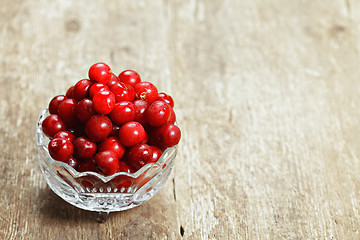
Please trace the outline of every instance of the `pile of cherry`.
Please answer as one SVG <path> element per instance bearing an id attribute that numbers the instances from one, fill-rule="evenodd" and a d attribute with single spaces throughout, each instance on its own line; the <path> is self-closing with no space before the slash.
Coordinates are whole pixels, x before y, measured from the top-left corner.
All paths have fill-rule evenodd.
<path id="1" fill-rule="evenodd" d="M 149 82 L 143 82 L 137 72 L 130 70 L 123 71 L 117 76 L 113 74 L 109 66 L 104 63 L 96 63 L 89 68 L 89 78 L 78 81 L 75 85 L 69 88 L 65 95 L 55 96 L 49 103 L 49 114 L 42 124 L 42 130 L 51 140 L 48 145 L 49 153 L 53 159 L 67 163 L 79 172 L 89 171 L 101 173 L 108 176 L 118 172 L 124 172 L 133 173 L 148 163 L 157 162 L 165 149 L 176 145 L 180 141 L 181 135 L 180 129 L 175 125 L 176 116 L 173 110 L 174 104 L 172 97 L 164 93 L 158 93 L 156 86 Z"/>

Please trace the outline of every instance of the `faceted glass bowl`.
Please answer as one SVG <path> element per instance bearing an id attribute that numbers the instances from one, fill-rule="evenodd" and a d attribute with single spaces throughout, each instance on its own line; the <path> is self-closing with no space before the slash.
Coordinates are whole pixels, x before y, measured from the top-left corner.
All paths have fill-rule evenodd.
<path id="1" fill-rule="evenodd" d="M 130 173 L 120 172 L 110 176 L 106 176 L 93 172 L 79 172 L 64 162 L 57 161 L 51 158 L 48 149 L 49 138 L 42 132 L 42 122 L 49 114 L 48 109 L 44 109 L 40 114 L 37 122 L 36 133 L 36 143 L 40 167 L 50 188 L 59 196 L 69 203 L 79 208 L 87 210 L 100 212 L 100 221 L 106 220 L 107 216 L 109 212 L 126 210 L 140 205 L 148 200 L 152 197 L 159 191 L 166 181 L 173 167 L 175 158 L 177 153 L 177 146 L 166 149 L 158 161 L 159 162 L 147 164 L 135 173 Z"/>

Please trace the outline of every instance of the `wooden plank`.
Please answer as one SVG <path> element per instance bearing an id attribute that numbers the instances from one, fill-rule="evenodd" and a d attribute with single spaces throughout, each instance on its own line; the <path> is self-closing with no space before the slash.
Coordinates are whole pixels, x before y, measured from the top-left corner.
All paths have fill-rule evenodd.
<path id="1" fill-rule="evenodd" d="M 0 143 L 1 185 L 3 192 L 0 197 L 0 239 L 270 239 L 284 238 L 289 239 L 360 239 L 360 173 L 359 122 L 360 117 L 359 45 L 360 3 L 352 0 L 322 1 L 318 0 L 288 1 L 231 1 L 110 1 L 12 1 L 0 0 Z M 108 222 L 100 225 L 94 221 L 96 214 L 72 207 L 54 194 L 46 185 L 37 163 L 34 139 L 35 122 L 39 113 L 53 96 L 65 92 L 68 87 L 86 76 L 88 67 L 98 61 L 108 62 L 116 73 L 129 68 L 138 71 L 144 80 L 153 82 L 174 97 L 177 116 L 183 135 L 175 168 L 164 188 L 150 201 L 132 210 L 111 214 Z"/>

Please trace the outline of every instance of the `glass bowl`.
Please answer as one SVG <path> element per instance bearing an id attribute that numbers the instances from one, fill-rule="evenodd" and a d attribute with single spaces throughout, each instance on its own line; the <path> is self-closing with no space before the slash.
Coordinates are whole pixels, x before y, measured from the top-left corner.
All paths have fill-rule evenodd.
<path id="1" fill-rule="evenodd" d="M 49 114 L 48 109 L 44 109 L 40 114 L 37 122 L 36 133 L 36 142 L 39 164 L 48 185 L 56 194 L 69 203 L 79 208 L 86 210 L 99 212 L 99 216 L 98 221 L 102 222 L 107 220 L 109 212 L 121 211 L 133 208 L 140 205 L 148 200 L 158 192 L 167 180 L 172 169 L 177 152 L 177 146 L 172 147 L 165 150 L 159 160 L 155 163 L 147 164 L 135 173 L 130 173 L 120 172 L 110 176 L 106 176 L 93 172 L 77 172 L 74 168 L 63 162 L 52 159 L 48 151 L 49 138 L 42 132 L 42 122 Z"/>

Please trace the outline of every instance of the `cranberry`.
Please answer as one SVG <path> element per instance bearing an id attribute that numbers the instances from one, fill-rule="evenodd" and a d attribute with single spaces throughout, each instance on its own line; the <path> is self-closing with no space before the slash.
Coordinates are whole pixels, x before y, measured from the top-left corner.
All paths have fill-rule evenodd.
<path id="1" fill-rule="evenodd" d="M 110 67 L 107 64 L 103 63 L 97 63 L 93 65 L 92 65 L 89 70 L 89 76 L 90 80 L 98 82 L 103 84 L 107 84 L 110 81 L 112 72 L 111 71 Z"/>
<path id="2" fill-rule="evenodd" d="M 146 111 L 148 107 L 148 103 L 146 101 L 138 99 L 133 102 L 135 106 L 136 114 L 135 113 L 135 118 L 134 120 L 140 123 L 144 126 L 147 124 L 146 113 Z"/>
<path id="3" fill-rule="evenodd" d="M 174 102 L 171 96 L 163 92 L 162 92 L 158 94 L 157 100 L 163 101 L 170 105 L 173 109 L 174 105 Z"/>
<path id="4" fill-rule="evenodd" d="M 150 146 L 150 147 L 152 151 L 152 155 L 151 159 L 146 163 L 152 163 L 150 162 L 156 163 L 158 161 L 162 154 L 162 152 L 158 147 L 154 146 Z"/>
<path id="5" fill-rule="evenodd" d="M 61 131 L 65 131 L 67 128 L 65 124 L 59 116 L 55 114 L 52 114 L 47 117 L 46 117 L 42 123 L 42 129 L 46 136 L 50 137 L 50 138 L 54 136 L 57 132 Z"/>
<path id="6" fill-rule="evenodd" d="M 138 170 L 145 165 L 151 160 L 153 154 L 152 150 L 150 146 L 146 144 L 138 144 L 130 148 L 127 157 L 127 161 L 129 165 L 130 166 L 136 171 Z"/>
<path id="7" fill-rule="evenodd" d="M 118 125 L 121 125 L 127 122 L 133 121 L 135 118 L 136 113 L 135 106 L 132 102 L 124 101 L 121 102 L 117 103 L 116 102 L 115 106 L 110 114 L 109 113 L 110 118 L 113 122 L 114 123 Z"/>
<path id="8" fill-rule="evenodd" d="M 171 113 L 171 109 L 170 105 L 162 101 L 156 101 L 151 104 L 150 105 L 147 110 L 146 113 L 147 120 L 149 124 L 155 127 L 158 127 L 163 125 L 167 123 Z"/>
<path id="9" fill-rule="evenodd" d="M 75 139 L 76 138 L 74 134 L 69 131 L 61 131 L 57 132 L 54 136 L 54 138 L 61 138 L 71 141 L 69 142 L 73 142 Z"/>
<path id="10" fill-rule="evenodd" d="M 74 87 L 74 91 L 75 99 L 79 101 L 80 100 L 88 96 L 89 89 L 93 83 L 89 80 L 88 79 L 84 79 L 77 82 Z"/>
<path id="11" fill-rule="evenodd" d="M 115 153 L 111 151 L 104 151 L 97 153 L 94 158 L 98 167 L 99 167 L 104 175 L 109 176 L 117 172 L 119 168 L 119 161 Z"/>
<path id="12" fill-rule="evenodd" d="M 74 155 L 78 158 L 84 160 L 84 159 L 88 159 L 95 155 L 97 148 L 97 147 L 96 143 L 84 137 L 79 137 L 75 139 L 73 143 L 74 149 Z"/>
<path id="13" fill-rule="evenodd" d="M 109 91 L 109 88 L 105 85 L 101 83 L 96 83 L 92 85 L 89 90 L 89 97 L 92 98 L 93 98 L 93 97 L 97 92 L 104 91 Z"/>
<path id="14" fill-rule="evenodd" d="M 125 83 L 134 87 L 136 84 L 141 82 L 141 79 L 138 73 L 132 70 L 126 70 L 122 72 L 121 72 L 118 77 L 121 82 Z"/>
<path id="15" fill-rule="evenodd" d="M 70 158 L 63 162 L 67 163 L 67 164 L 75 169 L 78 167 L 79 163 L 72 155 Z"/>
<path id="16" fill-rule="evenodd" d="M 63 95 L 59 95 L 57 96 L 56 96 L 50 101 L 49 106 L 49 110 L 50 114 L 57 114 L 58 112 L 58 107 L 63 101 L 67 99 L 67 97 Z"/>
<path id="17" fill-rule="evenodd" d="M 141 82 L 137 84 L 134 87 L 137 99 L 141 99 L 146 101 L 150 104 L 156 100 L 158 96 L 158 92 L 157 89 L 152 83 L 148 82 Z"/>
<path id="18" fill-rule="evenodd" d="M 110 91 L 114 93 L 116 100 L 116 102 L 126 101 L 130 101 L 131 102 L 134 100 L 135 96 L 135 91 L 133 87 L 124 83 L 120 82 L 116 83 L 110 87 Z"/>
<path id="19" fill-rule="evenodd" d="M 134 172 L 127 163 L 123 161 L 119 161 L 119 170 L 117 171 L 121 172 L 132 173 Z"/>
<path id="20" fill-rule="evenodd" d="M 99 146 L 98 151 L 100 152 L 108 150 L 114 152 L 117 156 L 118 160 L 122 158 L 124 154 L 126 149 L 125 147 L 120 141 L 118 137 L 109 137 L 103 141 Z"/>
<path id="21" fill-rule="evenodd" d="M 114 74 L 112 73 L 110 81 L 106 84 L 109 89 L 115 84 L 119 82 L 119 81 L 118 77 Z"/>
<path id="22" fill-rule="evenodd" d="M 73 86 L 69 88 L 66 93 L 66 97 L 69 98 L 75 98 L 75 86 Z"/>
<path id="23" fill-rule="evenodd" d="M 145 131 L 143 127 L 140 123 L 133 121 L 132 122 L 128 122 L 121 126 L 119 132 L 119 138 L 122 144 L 128 147 L 134 146 L 135 145 L 144 141 L 146 136 Z"/>
<path id="24" fill-rule="evenodd" d="M 113 93 L 109 91 L 100 91 L 95 94 L 93 98 L 93 104 L 94 108 L 97 113 L 106 115 L 107 114 L 111 112 L 114 107 L 115 103 L 115 97 Z"/>
<path id="25" fill-rule="evenodd" d="M 108 137 L 112 130 L 112 124 L 111 120 L 107 117 L 102 115 L 95 114 L 88 120 L 85 126 L 85 132 L 90 139 L 96 142 L 100 142 L 104 140 Z"/>
<path id="26" fill-rule="evenodd" d="M 53 159 L 60 161 L 65 161 L 69 159 L 72 155 L 74 151 L 73 145 L 69 140 L 62 138 L 53 138 L 49 143 L 48 145 L 48 149 L 50 154 Z"/>
<path id="27" fill-rule="evenodd" d="M 160 147 L 165 148 L 171 147 L 177 145 L 180 140 L 181 136 L 181 132 L 179 128 L 176 125 L 172 124 L 167 124 L 157 129 L 155 133 L 155 142 L 156 140 Z"/>
<path id="28" fill-rule="evenodd" d="M 70 98 L 65 100 L 59 105 L 58 112 L 58 114 L 63 121 L 70 127 L 76 126 L 77 123 L 78 125 L 78 119 L 76 118 L 75 111 L 75 107 L 77 103 L 76 100 Z"/>
<path id="29" fill-rule="evenodd" d="M 98 172 L 95 161 L 93 158 L 91 158 L 86 161 L 82 162 L 80 162 L 77 168 L 77 171 L 82 172 L 88 172 L 86 171 L 93 172 Z"/>
<path id="30" fill-rule="evenodd" d="M 81 122 L 85 122 L 89 120 L 91 116 L 93 116 L 95 113 L 92 100 L 87 98 L 85 98 L 80 101 L 79 101 L 75 107 L 75 112 L 76 116 Z"/>

